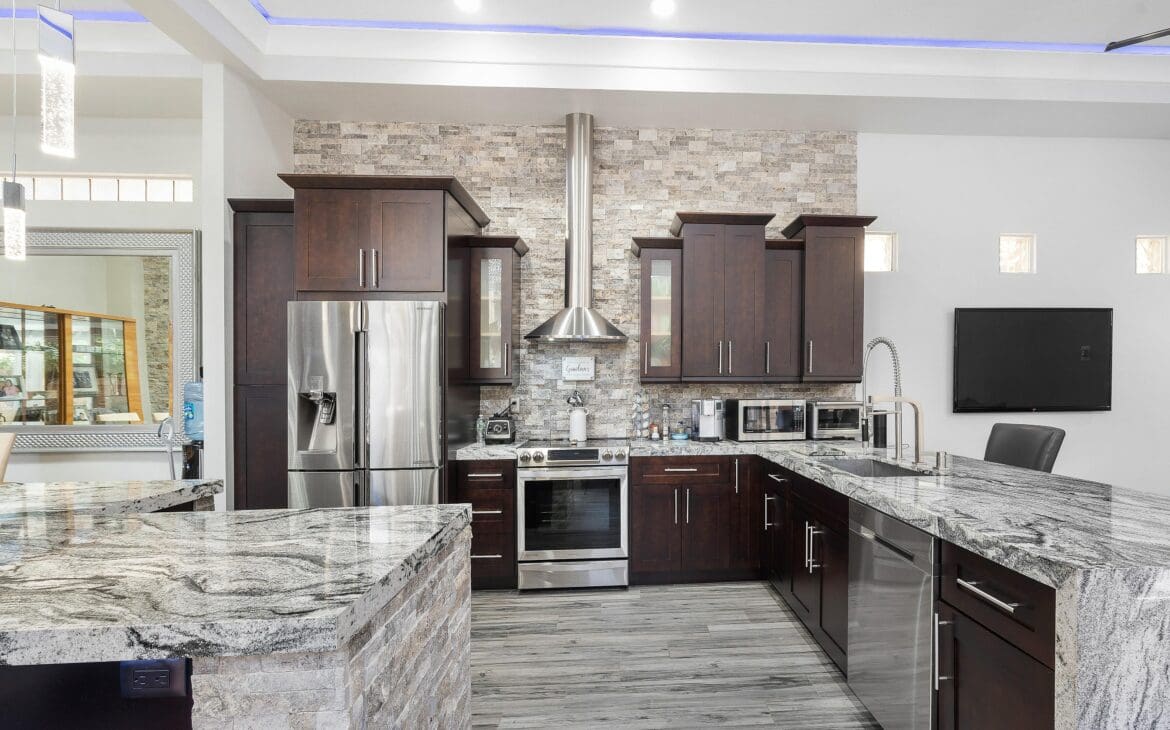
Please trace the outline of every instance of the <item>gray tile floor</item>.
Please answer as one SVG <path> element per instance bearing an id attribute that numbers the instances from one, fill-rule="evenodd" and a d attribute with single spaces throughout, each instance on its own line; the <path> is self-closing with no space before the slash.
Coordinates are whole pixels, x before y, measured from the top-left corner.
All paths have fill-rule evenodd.
<path id="1" fill-rule="evenodd" d="M 812 729 L 877 728 L 877 724 L 849 690 L 842 676 L 812 642 L 798 622 L 763 582 L 730 583 L 642 587 L 620 590 L 536 592 L 476 591 L 472 603 L 472 724 L 479 728 L 661 728 L 751 726 Z"/>

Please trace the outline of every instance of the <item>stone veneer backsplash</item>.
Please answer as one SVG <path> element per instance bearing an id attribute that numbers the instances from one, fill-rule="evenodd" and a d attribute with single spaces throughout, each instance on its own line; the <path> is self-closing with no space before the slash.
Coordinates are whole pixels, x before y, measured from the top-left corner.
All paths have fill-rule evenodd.
<path id="1" fill-rule="evenodd" d="M 856 134 L 845 132 L 628 128 L 597 127 L 594 131 L 594 306 L 630 337 L 625 345 L 522 343 L 516 352 L 519 387 L 483 387 L 481 404 L 486 416 L 502 408 L 513 394 L 520 399 L 519 437 L 565 436 L 568 428 L 566 397 L 578 388 L 589 407 L 591 436 L 630 436 L 634 393 L 644 390 L 653 404 L 655 421 L 662 403 L 670 403 L 676 416 L 688 411 L 692 397 L 854 397 L 854 385 L 640 385 L 639 380 L 639 260 L 630 252 L 633 236 L 666 236 L 675 211 L 770 212 L 777 214 L 767 235 L 780 238 L 780 229 L 801 213 L 852 214 L 856 212 Z M 297 173 L 391 175 L 452 175 L 458 178 L 493 221 L 485 233 L 521 235 L 531 248 L 522 261 L 522 305 L 517 324 L 523 335 L 564 306 L 565 171 L 564 128 L 559 125 L 479 125 L 395 122 L 296 121 L 293 160 Z M 596 356 L 596 380 L 577 383 L 561 381 L 561 357 L 568 355 Z"/>

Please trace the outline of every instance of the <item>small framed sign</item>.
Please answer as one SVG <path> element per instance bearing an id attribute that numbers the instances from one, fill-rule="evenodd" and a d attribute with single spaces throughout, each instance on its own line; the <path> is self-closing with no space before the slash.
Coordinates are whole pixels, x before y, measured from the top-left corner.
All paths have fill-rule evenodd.
<path id="1" fill-rule="evenodd" d="M 595 377 L 595 357 L 591 356 L 562 357 L 562 379 L 566 381 L 592 381 Z"/>

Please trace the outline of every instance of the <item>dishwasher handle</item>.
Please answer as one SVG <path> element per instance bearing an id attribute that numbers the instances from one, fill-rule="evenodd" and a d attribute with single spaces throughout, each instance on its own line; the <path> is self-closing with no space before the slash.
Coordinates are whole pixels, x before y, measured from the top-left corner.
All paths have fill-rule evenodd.
<path id="1" fill-rule="evenodd" d="M 915 562 L 916 556 L 911 552 L 901 547 L 886 539 L 869 528 L 862 525 L 854 525 L 854 530 L 860 537 L 874 542 L 880 545 L 911 563 Z"/>

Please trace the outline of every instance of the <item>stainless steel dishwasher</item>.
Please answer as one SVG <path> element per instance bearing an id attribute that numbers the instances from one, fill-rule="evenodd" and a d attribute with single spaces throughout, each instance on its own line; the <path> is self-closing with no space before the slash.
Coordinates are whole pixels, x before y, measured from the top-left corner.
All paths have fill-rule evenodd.
<path id="1" fill-rule="evenodd" d="M 928 534 L 873 509 L 850 502 L 848 650 L 848 685 L 886 730 L 926 730 L 932 727 L 935 577 L 937 573 L 935 539 Z"/>

